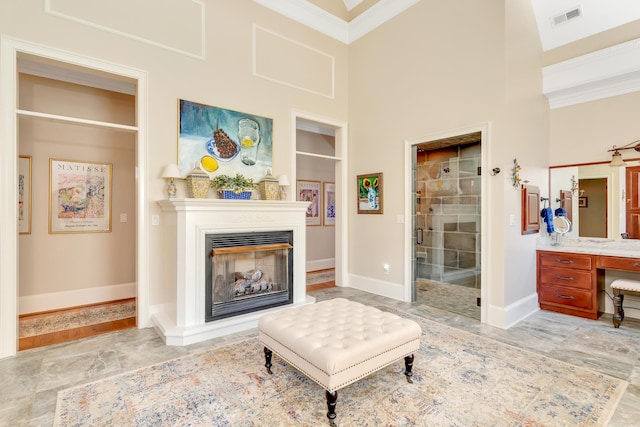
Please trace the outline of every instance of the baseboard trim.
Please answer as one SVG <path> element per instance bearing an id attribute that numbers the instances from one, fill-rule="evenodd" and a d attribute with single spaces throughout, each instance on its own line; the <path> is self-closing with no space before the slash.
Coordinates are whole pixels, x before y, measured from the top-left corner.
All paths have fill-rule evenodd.
<path id="1" fill-rule="evenodd" d="M 380 280 L 358 275 L 350 274 L 349 277 L 349 282 L 347 286 L 353 288 L 372 293 L 397 300 L 404 301 L 404 286 L 399 284 Z"/>
<path id="2" fill-rule="evenodd" d="M 335 258 L 330 258 L 326 259 L 316 260 L 306 262 L 306 272 L 335 268 Z"/>
<path id="3" fill-rule="evenodd" d="M 538 300 L 538 296 L 536 291 L 528 296 L 521 299 L 505 307 L 501 307 L 489 304 L 488 311 L 489 318 L 487 323 L 492 326 L 504 329 L 508 329 L 536 312 L 540 310 Z"/>
<path id="4" fill-rule="evenodd" d="M 43 312 L 71 307 L 94 304 L 136 297 L 137 291 L 136 283 L 127 283 L 117 285 L 87 288 L 76 290 L 34 295 L 19 297 L 18 301 L 19 307 L 19 315 L 31 313 Z"/>

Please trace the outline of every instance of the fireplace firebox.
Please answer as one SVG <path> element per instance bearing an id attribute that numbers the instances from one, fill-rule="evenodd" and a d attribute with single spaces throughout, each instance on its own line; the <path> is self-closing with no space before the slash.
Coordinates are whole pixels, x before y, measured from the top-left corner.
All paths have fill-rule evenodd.
<path id="1" fill-rule="evenodd" d="M 206 258 L 205 284 L 206 288 L 205 309 L 205 321 L 208 322 L 287 304 L 293 304 L 293 232 L 289 230 L 279 231 L 207 234 L 205 238 Z"/>

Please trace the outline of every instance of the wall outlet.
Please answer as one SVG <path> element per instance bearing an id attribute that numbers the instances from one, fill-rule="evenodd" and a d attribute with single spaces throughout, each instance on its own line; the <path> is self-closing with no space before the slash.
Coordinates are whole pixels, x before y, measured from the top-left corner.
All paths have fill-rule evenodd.
<path id="1" fill-rule="evenodd" d="M 390 274 L 389 273 L 390 267 L 390 265 L 385 263 L 384 265 L 383 263 L 383 270 L 386 275 Z"/>
<path id="2" fill-rule="evenodd" d="M 120 222 L 122 223 L 126 223 L 128 220 L 128 215 L 125 213 L 121 213 L 120 216 Z"/>
<path id="3" fill-rule="evenodd" d="M 159 215 L 155 214 L 151 217 L 152 222 L 151 220 L 153 226 L 158 226 L 160 223 L 160 219 Z"/>

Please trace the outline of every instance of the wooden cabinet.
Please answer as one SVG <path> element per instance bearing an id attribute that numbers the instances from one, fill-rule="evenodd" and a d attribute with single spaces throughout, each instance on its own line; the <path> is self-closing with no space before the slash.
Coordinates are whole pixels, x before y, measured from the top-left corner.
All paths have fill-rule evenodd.
<path id="1" fill-rule="evenodd" d="M 598 268 L 614 270 L 626 271 L 635 272 L 640 272 L 640 260 L 635 258 L 616 257 L 608 256 L 600 256 L 599 259 Z"/>
<path id="2" fill-rule="evenodd" d="M 547 251 L 537 251 L 537 289 L 540 308 L 547 310 L 593 319 L 597 319 L 602 313 L 604 308 L 603 294 L 604 288 L 604 271 L 598 269 L 598 256 L 594 255 Z"/>

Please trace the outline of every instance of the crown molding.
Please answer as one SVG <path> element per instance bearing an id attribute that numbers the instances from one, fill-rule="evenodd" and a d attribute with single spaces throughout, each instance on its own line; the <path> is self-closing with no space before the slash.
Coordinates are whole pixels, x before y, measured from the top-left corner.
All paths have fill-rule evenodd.
<path id="1" fill-rule="evenodd" d="M 296 0 L 253 0 L 257 3 L 271 10 L 309 27 L 346 44 L 353 42 L 420 1 L 421 0 L 381 0 L 350 22 L 346 22 L 315 5 L 306 1 Z"/>
<path id="2" fill-rule="evenodd" d="M 640 91 L 640 39 L 636 39 L 552 65 L 543 68 L 543 94 L 548 98 L 550 107 L 553 109 L 591 101 L 633 92 Z"/>
<path id="3" fill-rule="evenodd" d="M 381 0 L 366 11 L 352 20 L 349 24 L 349 43 L 353 42 L 360 38 L 389 20 L 393 18 L 420 1 L 421 0 Z"/>
<path id="4" fill-rule="evenodd" d="M 350 11 L 352 10 L 360 4 L 364 0 L 343 0 L 343 2 L 348 11 Z"/>
<path id="5" fill-rule="evenodd" d="M 257 3 L 273 11 L 309 27 L 348 45 L 349 36 L 348 23 L 324 10 L 319 7 L 305 1 L 295 0 L 253 0 Z"/>

